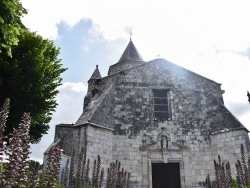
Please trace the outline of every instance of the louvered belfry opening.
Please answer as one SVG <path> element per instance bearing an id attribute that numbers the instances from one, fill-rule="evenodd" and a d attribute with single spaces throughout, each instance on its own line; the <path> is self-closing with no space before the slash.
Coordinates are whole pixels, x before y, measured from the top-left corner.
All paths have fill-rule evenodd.
<path id="1" fill-rule="evenodd" d="M 169 117 L 168 99 L 168 90 L 153 90 L 153 98 L 154 114 L 154 118 L 158 120 L 164 119 L 168 119 Z"/>

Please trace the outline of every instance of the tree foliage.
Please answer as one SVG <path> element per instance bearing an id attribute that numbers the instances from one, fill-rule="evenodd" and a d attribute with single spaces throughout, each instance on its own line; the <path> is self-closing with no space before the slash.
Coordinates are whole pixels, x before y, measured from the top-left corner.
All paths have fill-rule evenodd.
<path id="1" fill-rule="evenodd" d="M 24 27 L 22 23 L 21 22 L 21 17 L 25 14 L 27 14 L 26 8 L 25 10 L 22 6 L 22 5 L 19 0 L 1 0 L 0 3 L 0 54 L 3 53 L 8 54 L 6 55 L 11 56 L 11 50 L 13 46 L 17 45 L 19 40 L 18 37 L 20 33 Z"/>
<path id="2" fill-rule="evenodd" d="M 40 164 L 40 162 L 33 160 L 29 160 L 29 171 L 33 171 L 37 169 L 40 170 L 42 170 L 43 166 L 43 164 Z"/>
<path id="3" fill-rule="evenodd" d="M 12 57 L 4 55 L 0 55 L 0 89 L 1 93 L 0 98 L 0 104 L 7 98 L 11 98 L 12 104 L 9 115 L 9 120 L 6 127 L 6 135 L 13 131 L 13 125 L 17 125 L 22 115 L 23 111 L 31 113 L 31 122 L 30 135 L 33 143 L 39 141 L 43 134 L 47 133 L 52 113 L 57 105 L 55 98 L 58 92 L 57 87 L 61 85 L 62 78 L 60 76 L 66 69 L 62 67 L 58 58 L 59 50 L 52 41 L 45 39 L 33 32 L 26 30 L 18 37 L 19 42 L 18 45 L 12 48 Z"/>

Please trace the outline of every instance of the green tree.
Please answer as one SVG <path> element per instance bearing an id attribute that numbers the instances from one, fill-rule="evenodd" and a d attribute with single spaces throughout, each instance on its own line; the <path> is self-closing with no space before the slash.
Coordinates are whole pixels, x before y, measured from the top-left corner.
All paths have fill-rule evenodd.
<path id="1" fill-rule="evenodd" d="M 33 160 L 29 160 L 29 171 L 33 171 L 35 169 L 42 170 L 43 166 L 43 164 L 40 164 L 40 162 Z"/>
<path id="2" fill-rule="evenodd" d="M 19 0 L 1 0 L 0 3 L 0 54 L 3 53 L 9 55 L 7 56 L 11 56 L 12 52 L 12 47 L 18 44 L 18 37 L 24 27 L 21 21 L 21 17 L 25 14 L 27 14 L 26 8 L 25 10 L 22 6 L 22 5 Z"/>
<path id="3" fill-rule="evenodd" d="M 12 57 L 4 55 L 0 55 L 0 104 L 3 103 L 6 98 L 10 98 L 12 103 L 6 128 L 6 135 L 13 131 L 13 127 L 19 124 L 23 111 L 31 113 L 31 122 L 30 133 L 31 141 L 34 143 L 38 142 L 41 138 L 43 134 L 46 134 L 49 128 L 49 123 L 51 119 L 52 112 L 56 108 L 57 104 L 55 98 L 58 93 L 57 87 L 61 85 L 62 78 L 60 76 L 66 69 L 62 67 L 58 58 L 59 50 L 52 41 L 45 39 L 33 32 L 25 30 L 18 37 L 19 42 L 18 45 L 12 48 Z"/>

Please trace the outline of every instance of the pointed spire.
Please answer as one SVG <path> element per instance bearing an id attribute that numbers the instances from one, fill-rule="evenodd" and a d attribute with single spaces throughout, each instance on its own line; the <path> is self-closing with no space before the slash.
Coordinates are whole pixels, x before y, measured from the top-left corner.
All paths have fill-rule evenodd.
<path id="1" fill-rule="evenodd" d="M 96 68 L 91 77 L 89 80 L 96 79 L 101 79 L 101 75 L 98 68 L 98 65 L 96 65 Z"/>
<path id="2" fill-rule="evenodd" d="M 118 60 L 118 64 L 119 62 L 132 61 L 143 61 L 142 57 L 141 56 L 137 50 L 130 37 L 130 41 L 122 55 L 119 61 Z"/>

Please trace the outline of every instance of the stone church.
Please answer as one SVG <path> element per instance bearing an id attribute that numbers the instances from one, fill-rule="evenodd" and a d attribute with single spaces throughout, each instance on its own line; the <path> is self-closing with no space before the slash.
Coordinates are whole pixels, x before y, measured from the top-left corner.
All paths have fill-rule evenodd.
<path id="1" fill-rule="evenodd" d="M 240 156 L 240 144 L 244 145 L 246 151 L 250 152 L 248 131 L 225 106 L 222 96 L 224 92 L 221 88 L 221 84 L 160 58 L 145 63 L 131 39 L 118 62 L 110 66 L 107 76 L 102 77 L 97 66 L 88 82 L 88 90 L 84 99 L 83 112 L 75 124 L 60 124 L 56 126 L 55 141 L 60 140 L 59 144 L 64 151 L 64 154 L 70 157 L 74 147 L 78 153 L 82 146 L 86 151 L 86 157 L 93 161 L 100 154 L 103 166 L 107 168 L 111 162 L 119 159 L 124 169 L 131 173 L 130 187 L 159 188 L 181 188 L 204 187 L 204 182 L 207 174 L 211 175 L 212 181 L 214 172 L 213 161 L 219 154 L 223 160 L 231 163 L 233 176 L 235 176 L 234 164 Z"/>

